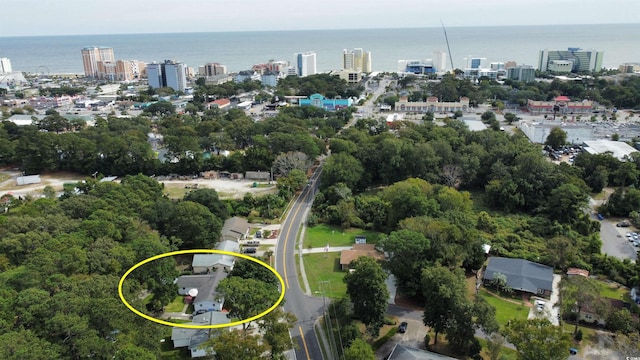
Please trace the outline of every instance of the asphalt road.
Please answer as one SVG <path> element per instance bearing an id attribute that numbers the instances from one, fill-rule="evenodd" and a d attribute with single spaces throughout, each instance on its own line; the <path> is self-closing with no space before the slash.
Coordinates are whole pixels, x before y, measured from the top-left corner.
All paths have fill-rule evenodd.
<path id="1" fill-rule="evenodd" d="M 285 281 L 285 300 L 284 307 L 285 311 L 292 313 L 296 316 L 298 321 L 290 332 L 291 337 L 296 345 L 295 358 L 299 360 L 323 359 L 314 326 L 315 321 L 322 315 L 323 299 L 307 296 L 302 290 L 298 281 L 298 271 L 295 260 L 296 238 L 299 230 L 313 202 L 317 188 L 318 179 L 321 172 L 321 165 L 312 176 L 310 182 L 303 190 L 293 204 L 281 228 L 280 238 L 277 244 L 275 254 L 275 268 Z"/>
<path id="2" fill-rule="evenodd" d="M 300 360 L 317 360 L 324 359 L 318 340 L 314 325 L 322 314 L 324 304 L 322 299 L 306 295 L 302 290 L 298 281 L 298 269 L 296 265 L 296 236 L 311 207 L 318 188 L 319 179 L 322 169 L 321 164 L 311 177 L 309 183 L 294 202 L 282 226 L 280 235 L 275 252 L 275 269 L 283 277 L 285 284 L 285 300 L 284 307 L 285 311 L 292 313 L 296 316 L 298 321 L 290 333 L 295 345 L 295 359 Z M 385 79 L 380 82 L 380 87 L 374 91 L 374 96 L 362 107 L 366 116 L 372 115 L 376 108 L 373 102 L 384 90 L 389 81 Z M 353 126 L 358 119 L 354 119 L 344 127 Z"/>
<path id="3" fill-rule="evenodd" d="M 637 250 L 627 239 L 625 235 L 628 232 L 633 231 L 628 228 L 617 228 L 614 222 L 603 220 L 601 223 L 601 228 L 600 232 L 602 241 L 602 247 L 601 252 L 608 255 L 616 257 L 620 259 L 625 259 L 627 258 L 633 261 L 637 260 Z"/>

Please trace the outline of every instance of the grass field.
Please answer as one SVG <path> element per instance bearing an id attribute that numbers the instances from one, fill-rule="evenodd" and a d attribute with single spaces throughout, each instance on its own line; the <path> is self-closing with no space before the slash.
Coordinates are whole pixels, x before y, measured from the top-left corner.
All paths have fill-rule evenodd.
<path id="1" fill-rule="evenodd" d="M 506 347 L 503 346 L 500 353 L 500 359 L 503 360 L 516 360 L 518 354 L 516 350 Z M 487 340 L 480 338 L 478 338 L 483 350 L 482 349 L 481 354 L 485 360 L 489 358 L 489 354 L 487 352 Z"/>
<path id="2" fill-rule="evenodd" d="M 341 271 L 339 266 L 340 252 L 330 253 L 309 254 L 303 255 L 303 261 L 307 277 L 311 291 L 314 296 L 319 296 L 315 292 L 321 292 L 321 286 L 325 292 L 325 296 L 329 298 L 343 298 L 346 294 L 346 284 L 342 281 L 347 272 Z M 326 281 L 329 283 L 321 285 L 319 284 Z"/>
<path id="3" fill-rule="evenodd" d="M 615 299 L 623 299 L 624 296 L 629 294 L 629 290 L 624 287 L 620 287 L 613 284 L 609 284 L 605 282 L 597 282 L 600 288 L 600 295 L 604 297 Z"/>
<path id="4" fill-rule="evenodd" d="M 515 304 L 511 302 L 506 301 L 496 297 L 482 289 L 481 289 L 479 293 L 488 303 L 496 308 L 496 319 L 501 326 L 504 326 L 509 320 L 518 319 L 527 319 L 527 317 L 530 309 L 522 304 Z"/>
<path id="5" fill-rule="evenodd" d="M 176 296 L 172 302 L 165 306 L 164 311 L 167 312 L 181 312 L 184 307 L 184 297 L 179 295 L 177 296 Z"/>
<path id="6" fill-rule="evenodd" d="M 165 187 L 164 192 L 169 198 L 176 199 L 182 199 L 184 196 L 189 190 L 190 189 L 185 189 L 183 184 L 180 184 L 180 186 L 170 186 L 165 184 Z"/>
<path id="7" fill-rule="evenodd" d="M 356 235 L 363 235 L 367 237 L 367 243 L 376 243 L 379 233 L 377 232 L 354 228 L 344 230 L 337 226 L 322 224 L 305 229 L 305 236 L 303 246 L 306 248 L 312 247 L 310 248 L 324 247 L 328 244 L 331 246 L 349 246 L 354 244 Z"/>

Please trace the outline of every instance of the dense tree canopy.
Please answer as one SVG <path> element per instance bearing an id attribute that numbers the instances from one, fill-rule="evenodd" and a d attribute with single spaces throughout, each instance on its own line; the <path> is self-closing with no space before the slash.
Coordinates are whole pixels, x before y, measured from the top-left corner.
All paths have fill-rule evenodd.
<path id="1" fill-rule="evenodd" d="M 377 336 L 380 328 L 384 325 L 384 317 L 387 309 L 389 294 L 386 285 L 386 281 L 387 275 L 374 258 L 364 256 L 359 258 L 352 262 L 351 267 L 353 271 L 346 275 L 344 279 L 347 285 L 347 293 L 353 305 L 353 309 L 354 315 L 364 323 L 367 328 L 367 332 L 373 337 Z"/>

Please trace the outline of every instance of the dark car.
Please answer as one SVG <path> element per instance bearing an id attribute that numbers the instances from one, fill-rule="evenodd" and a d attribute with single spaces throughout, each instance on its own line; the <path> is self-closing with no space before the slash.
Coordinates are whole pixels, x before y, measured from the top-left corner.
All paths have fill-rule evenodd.
<path id="1" fill-rule="evenodd" d="M 577 355 L 578 351 L 576 348 L 571 348 L 569 349 L 570 355 Z"/>
<path id="2" fill-rule="evenodd" d="M 616 226 L 619 227 L 629 227 L 630 225 L 630 223 L 626 221 L 624 221 L 617 223 Z"/>
<path id="3" fill-rule="evenodd" d="M 259 229 L 255 234 L 256 239 L 257 238 L 261 238 L 262 237 L 262 233 Z"/>
<path id="4" fill-rule="evenodd" d="M 401 333 L 405 333 L 407 329 L 408 323 L 406 322 L 401 322 L 400 327 L 399 325 L 398 332 Z"/>
<path id="5" fill-rule="evenodd" d="M 243 249 L 243 253 L 248 254 L 253 254 L 257 252 L 257 248 L 253 247 L 246 247 Z"/>

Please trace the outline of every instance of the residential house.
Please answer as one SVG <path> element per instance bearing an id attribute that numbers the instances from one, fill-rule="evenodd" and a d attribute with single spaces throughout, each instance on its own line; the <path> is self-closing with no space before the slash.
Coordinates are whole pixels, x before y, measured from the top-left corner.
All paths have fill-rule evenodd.
<path id="1" fill-rule="evenodd" d="M 247 238 L 249 233 L 249 224 L 247 220 L 243 218 L 237 217 L 232 217 L 225 221 L 221 231 L 221 241 L 230 240 L 238 242 Z"/>
<path id="2" fill-rule="evenodd" d="M 392 350 L 390 355 L 385 359 L 392 360 L 455 360 L 455 358 L 428 351 L 418 349 L 407 346 L 400 344 L 396 344 Z"/>
<path id="3" fill-rule="evenodd" d="M 207 274 L 215 272 L 215 268 L 219 268 L 227 272 L 232 270 L 235 259 L 235 256 L 216 253 L 211 253 L 209 254 L 194 254 L 192 262 L 192 269 L 194 274 Z M 228 252 L 234 252 L 238 253 L 240 249 L 238 242 L 231 240 L 219 241 L 215 249 Z"/>
<path id="4" fill-rule="evenodd" d="M 515 259 L 500 257 L 491 257 L 485 270 L 483 279 L 485 284 L 491 282 L 496 274 L 503 274 L 506 278 L 507 286 L 514 290 L 544 296 L 550 296 L 553 288 L 553 269 L 548 266 L 532 262 L 522 259 Z"/>
<path id="5" fill-rule="evenodd" d="M 211 349 L 207 349 L 199 347 L 207 340 L 219 334 L 223 330 L 200 329 L 191 329 L 174 327 L 172 330 L 172 334 L 171 338 L 175 348 L 187 347 L 191 352 L 191 357 L 194 358 L 206 356 L 208 350 L 214 354 L 216 353 Z M 192 321 L 187 325 L 200 325 L 223 324 L 229 323 L 230 321 L 226 313 L 218 312 L 209 312 L 202 314 L 193 316 Z"/>
<path id="6" fill-rule="evenodd" d="M 242 83 L 246 81 L 258 81 L 262 80 L 260 74 L 255 71 L 251 70 L 246 70 L 244 71 L 240 71 L 234 78 L 234 82 L 237 83 Z"/>
<path id="7" fill-rule="evenodd" d="M 625 308 L 630 308 L 629 304 L 619 299 L 605 298 L 605 309 L 597 310 L 599 309 L 592 309 L 587 303 L 582 307 L 580 311 L 579 321 L 587 323 L 604 327 L 606 324 L 607 312 L 612 311 L 619 311 Z"/>
<path id="8" fill-rule="evenodd" d="M 368 256 L 380 261 L 384 260 L 384 254 L 383 254 L 375 249 L 375 244 L 357 243 L 353 245 L 352 249 L 346 250 L 342 250 L 340 258 L 340 262 L 341 270 L 348 270 L 351 263 L 358 258 L 362 256 Z"/>
<path id="9" fill-rule="evenodd" d="M 179 295 L 188 295 L 193 297 L 194 313 L 201 313 L 213 311 L 221 311 L 224 304 L 224 299 L 218 296 L 216 289 L 220 282 L 228 275 L 224 270 L 219 270 L 211 274 L 203 275 L 186 275 L 179 277 L 176 281 Z"/>

